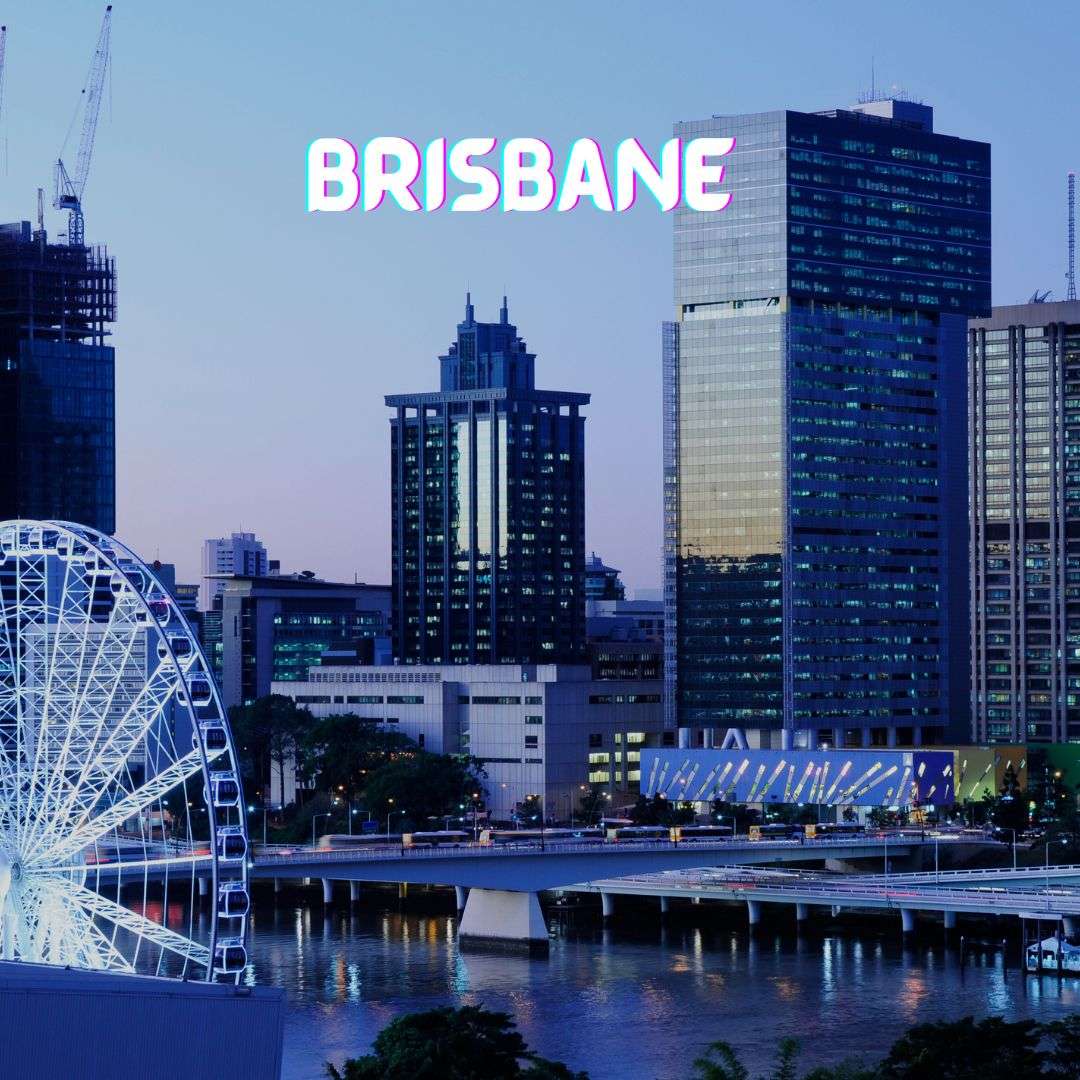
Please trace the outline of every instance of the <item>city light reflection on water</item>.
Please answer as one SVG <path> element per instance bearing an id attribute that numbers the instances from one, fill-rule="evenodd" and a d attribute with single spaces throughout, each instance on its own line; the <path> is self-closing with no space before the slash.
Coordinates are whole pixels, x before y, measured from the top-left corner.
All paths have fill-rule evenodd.
<path id="1" fill-rule="evenodd" d="M 287 989 L 284 1080 L 315 1080 L 324 1076 L 324 1062 L 364 1053 L 381 1027 L 400 1013 L 448 1004 L 478 1004 L 511 1012 L 528 1042 L 541 1053 L 588 1071 L 594 1080 L 633 1077 L 684 1080 L 705 1044 L 723 1038 L 737 1047 L 754 1075 L 770 1064 L 777 1039 L 792 1035 L 804 1045 L 803 1068 L 882 1050 L 910 1023 L 992 1011 L 1003 1016 L 1053 1018 L 1080 1007 L 1080 983 L 1023 977 L 1016 971 L 1016 944 L 1006 971 L 999 948 L 973 949 L 962 972 L 956 950 L 943 945 L 940 927 L 924 926 L 914 944 L 906 948 L 891 918 L 841 928 L 823 918 L 800 933 L 778 914 L 750 937 L 742 910 L 708 905 L 677 915 L 664 927 L 650 908 L 621 910 L 614 928 L 605 928 L 591 911 L 551 918 L 555 932 L 548 960 L 509 954 L 458 952 L 450 900 L 438 893 L 409 898 L 402 906 L 392 893 L 365 890 L 360 904 L 324 911 L 313 891 L 257 899 L 250 950 L 255 981 Z"/>

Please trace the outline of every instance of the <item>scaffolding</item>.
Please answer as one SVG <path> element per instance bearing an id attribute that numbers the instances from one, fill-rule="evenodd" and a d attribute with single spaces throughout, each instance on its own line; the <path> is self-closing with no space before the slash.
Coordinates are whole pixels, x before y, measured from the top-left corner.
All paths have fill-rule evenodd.
<path id="1" fill-rule="evenodd" d="M 0 346 L 6 353 L 19 340 L 59 342 L 103 346 L 110 333 L 109 325 L 116 320 L 116 264 L 103 246 L 76 246 L 49 244 L 43 229 L 32 233 L 29 221 L 0 225 Z"/>

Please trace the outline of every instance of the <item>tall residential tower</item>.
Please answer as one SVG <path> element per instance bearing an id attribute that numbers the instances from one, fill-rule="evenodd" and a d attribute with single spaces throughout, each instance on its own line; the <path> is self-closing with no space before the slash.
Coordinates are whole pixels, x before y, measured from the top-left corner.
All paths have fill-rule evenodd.
<path id="1" fill-rule="evenodd" d="M 535 389 L 534 356 L 509 322 L 505 297 L 498 323 L 477 323 L 471 299 L 467 297 L 464 321 L 458 324 L 456 340 L 441 359 L 441 389 L 437 392 L 387 396 L 386 404 L 397 411 L 392 421 L 392 551 L 394 654 L 403 663 L 562 663 L 582 660 L 585 654 L 584 535 L 584 407 L 590 395 Z"/>
<path id="2" fill-rule="evenodd" d="M 990 317 L 968 323 L 971 401 L 972 613 L 972 701 L 974 738 L 981 742 L 1067 742 L 1080 740 L 1080 519 L 1080 301 L 996 307 Z"/>
<path id="3" fill-rule="evenodd" d="M 893 99 L 815 114 L 781 111 L 678 123 L 676 136 L 736 137 L 721 189 L 734 195 L 726 211 L 675 211 L 675 321 L 664 327 L 666 723 L 684 729 L 683 742 L 712 741 L 716 729 L 760 729 L 762 743 L 851 746 L 934 741 L 968 731 L 968 648 L 965 319 L 990 310 L 990 150 L 986 144 L 934 133 L 932 108 Z"/>

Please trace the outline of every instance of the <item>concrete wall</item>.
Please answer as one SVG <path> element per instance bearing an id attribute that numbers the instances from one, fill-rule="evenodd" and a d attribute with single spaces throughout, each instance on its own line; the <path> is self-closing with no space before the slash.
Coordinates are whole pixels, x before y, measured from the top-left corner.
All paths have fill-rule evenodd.
<path id="1" fill-rule="evenodd" d="M 57 968 L 40 965 L 0 962 L 0 1073 L 7 1077 L 52 1077 L 74 1080 L 231 1080 L 275 1080 L 280 1076 L 285 999 L 281 989 L 238 987 Z"/>

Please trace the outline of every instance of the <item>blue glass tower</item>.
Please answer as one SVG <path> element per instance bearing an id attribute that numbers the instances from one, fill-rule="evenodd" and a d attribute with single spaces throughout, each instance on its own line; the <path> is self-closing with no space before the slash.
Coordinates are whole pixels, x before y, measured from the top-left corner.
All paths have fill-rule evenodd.
<path id="1" fill-rule="evenodd" d="M 675 321 L 664 328 L 666 719 L 709 743 L 716 728 L 765 729 L 764 741 L 854 746 L 935 741 L 968 731 L 968 665 L 965 318 L 990 309 L 990 147 L 934 132 L 931 108 L 892 99 L 818 114 L 781 111 L 676 124 L 680 137 L 735 136 L 723 188 L 734 196 L 722 213 L 675 212 Z"/>
<path id="2" fill-rule="evenodd" d="M 406 663 L 548 663 L 581 661 L 585 655 L 584 420 L 581 411 L 590 395 L 535 389 L 534 357 L 509 321 L 505 297 L 498 323 L 476 322 L 471 298 L 467 297 L 465 316 L 447 353 L 440 358 L 441 378 L 439 392 L 387 396 L 386 404 L 397 411 L 392 421 L 392 590 L 395 657 Z"/>
<path id="3" fill-rule="evenodd" d="M 49 244 L 43 232 L 32 232 L 29 221 L 0 226 L 0 518 L 60 519 L 88 525 L 108 534 L 115 530 L 115 418 L 114 349 L 107 343 L 110 323 L 115 319 L 115 266 L 103 248 Z"/>

